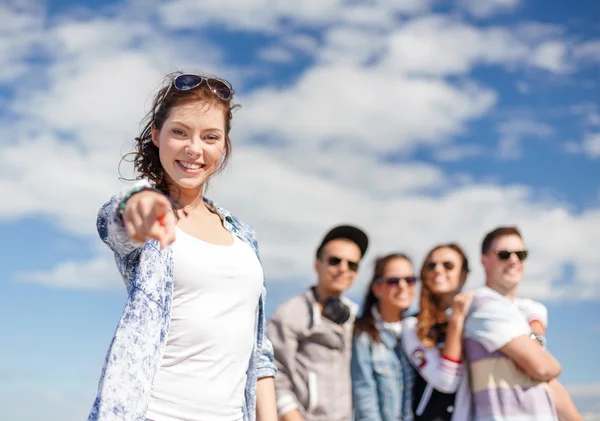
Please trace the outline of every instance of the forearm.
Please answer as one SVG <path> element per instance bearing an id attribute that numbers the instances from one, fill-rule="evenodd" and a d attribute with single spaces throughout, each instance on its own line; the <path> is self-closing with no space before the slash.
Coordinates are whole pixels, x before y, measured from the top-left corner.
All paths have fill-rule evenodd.
<path id="1" fill-rule="evenodd" d="M 557 379 L 549 381 L 548 384 L 552 397 L 554 401 L 558 416 L 560 421 L 583 421 L 583 419 L 579 413 L 569 393 L 568 392 Z"/>
<path id="2" fill-rule="evenodd" d="M 274 377 L 264 377 L 257 380 L 256 411 L 257 421 L 277 421 L 276 398 L 275 396 Z"/>
<path id="3" fill-rule="evenodd" d="M 464 318 L 453 315 L 449 322 L 446 334 L 446 343 L 442 355 L 448 359 L 457 362 L 462 360 L 462 336 L 464 325 Z"/>

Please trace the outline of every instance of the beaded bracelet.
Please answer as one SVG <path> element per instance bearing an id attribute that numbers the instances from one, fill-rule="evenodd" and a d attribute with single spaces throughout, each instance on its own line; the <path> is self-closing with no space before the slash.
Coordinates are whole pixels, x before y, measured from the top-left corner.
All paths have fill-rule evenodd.
<path id="1" fill-rule="evenodd" d="M 164 193 L 157 189 L 147 186 L 136 186 L 127 192 L 122 199 L 119 206 L 119 215 L 122 217 L 125 210 L 127 201 L 133 196 L 144 191 L 153 191 L 164 195 Z"/>
<path id="2" fill-rule="evenodd" d="M 183 209 L 183 205 L 177 200 L 175 200 L 170 197 L 166 195 L 161 191 L 155 188 L 144 185 L 134 187 L 126 193 L 120 203 L 119 208 L 119 215 L 122 219 L 126 206 L 127 201 L 134 195 L 141 192 L 146 191 L 151 191 L 156 192 L 167 197 L 177 218 L 177 212 L 174 211 L 178 208 L 182 209 L 184 216 L 188 216 L 187 212 Z"/>

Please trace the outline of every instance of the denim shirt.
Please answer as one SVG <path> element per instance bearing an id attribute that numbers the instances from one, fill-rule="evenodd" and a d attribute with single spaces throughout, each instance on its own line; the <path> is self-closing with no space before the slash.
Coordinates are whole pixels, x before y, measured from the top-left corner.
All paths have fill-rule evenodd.
<path id="1" fill-rule="evenodd" d="M 151 240 L 143 244 L 137 243 L 129 239 L 118 213 L 118 208 L 125 191 L 116 195 L 99 210 L 97 227 L 100 238 L 113 250 L 116 263 L 127 287 L 128 297 L 124 310 L 109 348 L 99 382 L 98 392 L 87 421 L 144 421 L 155 375 L 161 364 L 170 322 L 173 290 L 173 255 L 171 247 L 161 248 L 157 241 Z M 256 417 L 256 383 L 259 378 L 275 376 L 276 370 L 273 360 L 273 348 L 265 333 L 265 300 L 266 290 L 263 284 L 263 290 L 256 309 L 254 346 L 248 365 L 243 410 L 243 421 L 254 421 Z M 250 245 L 259 257 L 257 242 L 253 230 L 223 209 L 206 199 L 206 203 L 215 209 L 220 216 L 226 229 Z M 143 181 L 136 184 L 149 185 Z"/>
<path id="2" fill-rule="evenodd" d="M 377 323 L 381 342 L 374 342 L 367 332 L 362 332 L 355 337 L 353 342 L 351 366 L 353 397 L 356 421 L 412 421 L 412 391 L 414 379 L 414 371 L 407 357 L 404 353 L 396 338 L 389 332 L 381 328 L 381 324 Z"/>

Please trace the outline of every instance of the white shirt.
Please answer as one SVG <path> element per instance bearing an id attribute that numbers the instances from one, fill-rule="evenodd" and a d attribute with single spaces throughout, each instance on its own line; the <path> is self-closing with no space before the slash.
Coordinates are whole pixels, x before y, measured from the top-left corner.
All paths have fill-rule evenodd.
<path id="1" fill-rule="evenodd" d="M 146 418 L 155 421 L 199 421 L 220 420 L 237 421 L 243 419 L 242 410 L 247 369 L 254 341 L 254 327 L 256 306 L 262 290 L 263 276 L 261 264 L 252 248 L 234 235 L 233 245 L 223 246 L 206 243 L 176 228 L 177 241 L 173 244 L 174 266 L 174 287 L 170 326 L 161 366 L 156 375 Z"/>

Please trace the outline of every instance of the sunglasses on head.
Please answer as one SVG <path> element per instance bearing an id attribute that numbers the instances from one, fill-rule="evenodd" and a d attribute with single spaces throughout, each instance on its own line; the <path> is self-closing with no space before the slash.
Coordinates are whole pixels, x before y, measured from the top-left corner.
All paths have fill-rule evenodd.
<path id="1" fill-rule="evenodd" d="M 398 286 L 402 280 L 405 280 L 408 285 L 410 286 L 414 285 L 417 281 L 417 278 L 414 276 L 408 276 L 406 277 L 394 277 L 380 278 L 375 282 L 378 283 L 384 283 L 388 285 L 389 286 Z"/>
<path id="2" fill-rule="evenodd" d="M 357 272 L 360 263 L 337 257 L 332 256 L 327 259 L 327 262 L 329 266 L 335 266 L 339 265 L 342 261 L 346 261 L 349 269 L 350 270 L 354 272 Z"/>
<path id="3" fill-rule="evenodd" d="M 443 262 L 428 262 L 426 265 L 426 269 L 429 271 L 434 271 L 439 263 L 440 264 L 444 267 L 443 268 L 449 271 L 453 269 L 455 266 L 453 262 L 449 261 L 445 261 Z"/>
<path id="4" fill-rule="evenodd" d="M 178 91 L 189 91 L 199 86 L 204 82 L 206 82 L 211 91 L 218 97 L 223 100 L 228 100 L 232 97 L 233 91 L 231 85 L 226 81 L 216 78 L 211 78 L 199 75 L 191 74 L 182 74 L 174 77 L 172 84 Z"/>
<path id="5" fill-rule="evenodd" d="M 515 254 L 520 261 L 525 261 L 528 255 L 528 251 L 526 250 L 513 251 L 505 250 L 496 250 L 495 252 L 500 260 L 508 260 L 513 253 Z"/>

